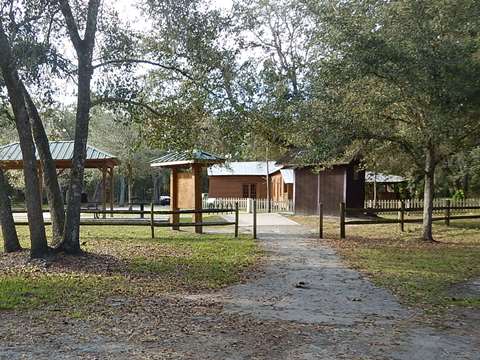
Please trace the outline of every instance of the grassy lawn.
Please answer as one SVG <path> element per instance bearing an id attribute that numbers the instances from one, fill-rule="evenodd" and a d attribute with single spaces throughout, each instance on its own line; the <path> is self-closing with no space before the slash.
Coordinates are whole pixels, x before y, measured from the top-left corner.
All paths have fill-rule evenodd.
<path id="1" fill-rule="evenodd" d="M 376 284 L 390 289 L 406 303 L 419 306 L 429 310 L 438 310 L 451 306 L 467 306 L 480 307 L 480 299 L 475 296 L 456 296 L 452 291 L 452 286 L 476 278 L 480 277 L 480 222 L 476 220 L 464 220 L 452 221 L 451 226 L 447 227 L 439 222 L 434 225 L 434 236 L 439 243 L 425 243 L 418 239 L 421 230 L 419 224 L 407 224 L 403 233 L 398 229 L 398 225 L 389 224 L 383 225 L 362 225 L 346 226 L 347 239 L 339 241 L 339 226 L 337 221 L 327 219 L 325 233 L 330 242 L 350 265 L 369 275 Z M 292 219 L 316 229 L 317 224 L 315 217 L 293 217 Z"/>
<path id="2" fill-rule="evenodd" d="M 36 261 L 28 263 L 28 251 L 16 254 L 4 254 L 0 252 L 0 310 L 13 309 L 32 309 L 41 305 L 43 309 L 58 311 L 68 309 L 85 313 L 113 299 L 132 299 L 141 296 L 154 296 L 158 294 L 194 292 L 222 287 L 240 280 L 247 270 L 253 266 L 261 254 L 253 241 L 247 236 L 240 236 L 237 240 L 231 234 L 210 234 L 200 235 L 187 231 L 173 231 L 163 228 L 156 228 L 156 238 L 151 240 L 149 227 L 91 226 L 82 228 L 81 240 L 85 256 L 71 256 L 57 255 L 55 259 L 49 262 Z M 28 248 L 28 228 L 20 225 L 18 229 L 23 247 Z"/>

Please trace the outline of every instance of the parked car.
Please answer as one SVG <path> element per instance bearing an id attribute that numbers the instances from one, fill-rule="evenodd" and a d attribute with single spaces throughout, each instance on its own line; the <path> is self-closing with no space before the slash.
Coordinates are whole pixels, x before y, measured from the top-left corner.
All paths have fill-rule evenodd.
<path id="1" fill-rule="evenodd" d="M 170 196 L 160 196 L 160 197 L 159 201 L 160 205 L 170 205 Z"/>

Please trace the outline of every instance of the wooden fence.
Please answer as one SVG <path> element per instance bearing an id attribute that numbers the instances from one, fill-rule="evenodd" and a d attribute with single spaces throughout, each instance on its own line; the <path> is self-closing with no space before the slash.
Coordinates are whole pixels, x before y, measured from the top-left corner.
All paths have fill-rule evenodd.
<path id="1" fill-rule="evenodd" d="M 443 198 L 435 198 L 433 204 L 436 209 L 433 213 L 438 214 L 443 212 L 439 208 L 445 207 L 448 200 L 452 208 L 452 213 L 465 213 L 469 212 L 469 207 L 480 207 L 480 198 L 455 199 Z M 366 200 L 364 206 L 367 209 L 376 209 L 375 213 L 390 214 L 395 214 L 401 207 L 402 200 L 377 200 L 376 207 L 373 200 Z M 423 199 L 405 199 L 403 201 L 406 209 L 421 209 L 418 211 L 414 211 L 408 210 L 407 215 L 418 214 L 423 210 Z"/>
<path id="2" fill-rule="evenodd" d="M 253 212 L 253 205 L 254 199 L 244 198 L 210 198 L 208 199 L 204 199 L 202 204 L 204 209 L 213 208 L 225 208 L 232 207 L 232 204 L 239 203 L 239 210 L 242 211 Z M 270 200 L 270 212 L 293 212 L 294 210 L 293 200 L 284 200 L 280 201 Z M 260 212 L 268 212 L 269 208 L 269 201 L 266 199 L 255 199 L 257 211 Z"/>
<path id="3" fill-rule="evenodd" d="M 170 227 L 177 230 L 181 227 L 223 226 L 234 225 L 234 229 L 235 237 L 238 237 L 239 219 L 239 208 L 237 203 L 234 203 L 232 207 L 226 207 L 221 209 L 215 208 L 196 210 L 155 210 L 152 203 L 149 210 L 128 210 L 124 209 L 110 210 L 105 210 L 86 208 L 81 208 L 81 214 L 92 214 L 93 218 L 81 218 L 81 226 L 150 226 L 153 239 L 155 236 L 155 227 Z M 179 220 L 180 215 L 191 214 L 217 214 L 226 213 L 235 214 L 235 221 L 210 221 L 194 222 L 170 221 L 170 215 L 176 215 Z M 22 213 L 26 213 L 26 209 L 14 208 L 11 213 L 17 214 Z M 16 225 L 28 225 L 28 221 L 18 220 L 14 221 Z M 158 219 L 158 215 L 168 216 L 168 219 Z M 52 225 L 50 220 L 44 220 L 45 225 Z M 114 215 L 122 215 L 123 217 L 114 219 Z M 124 216 L 133 216 L 138 215 L 138 217 L 126 217 Z M 44 208 L 44 213 L 50 211 Z"/>
<path id="4" fill-rule="evenodd" d="M 424 220 L 420 218 L 415 218 L 405 219 L 405 215 L 424 212 L 422 207 L 406 207 L 406 202 L 400 201 L 400 207 L 392 208 L 346 208 L 344 203 L 340 203 L 340 238 L 345 238 L 346 234 L 346 226 L 351 225 L 364 225 L 387 224 L 399 224 L 401 231 L 404 231 L 404 224 L 409 223 L 420 223 Z M 433 217 L 432 221 L 444 221 L 448 227 L 451 220 L 467 219 L 480 219 L 480 213 L 474 214 L 470 214 L 474 211 L 480 210 L 480 205 L 470 205 L 460 206 L 456 203 L 452 204 L 449 199 L 445 199 L 443 206 L 433 206 L 433 213 L 438 216 Z M 379 214 L 398 213 L 397 219 L 380 218 L 347 220 L 346 217 L 347 214 L 352 215 Z M 462 215 L 451 216 L 455 213 L 458 213 Z M 465 213 L 471 213 L 468 215 Z"/>

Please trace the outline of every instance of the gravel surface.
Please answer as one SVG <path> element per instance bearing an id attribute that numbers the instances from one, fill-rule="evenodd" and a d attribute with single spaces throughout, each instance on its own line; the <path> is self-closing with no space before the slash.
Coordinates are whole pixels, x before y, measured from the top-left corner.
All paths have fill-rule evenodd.
<path id="1" fill-rule="evenodd" d="M 323 242 L 314 240 L 303 227 L 291 224 L 259 227 L 259 236 L 267 254 L 263 271 L 252 275 L 247 282 L 214 293 L 147 296 L 140 299 L 110 299 L 98 311 L 83 319 L 71 319 L 55 313 L 29 312 L 0 312 L 0 359 L 237 359 L 446 359 L 480 359 L 480 313 L 473 310 L 453 311 L 438 318 L 427 317 L 419 311 L 402 306 L 388 291 L 377 287 L 359 273 L 345 266 L 331 248 Z"/>

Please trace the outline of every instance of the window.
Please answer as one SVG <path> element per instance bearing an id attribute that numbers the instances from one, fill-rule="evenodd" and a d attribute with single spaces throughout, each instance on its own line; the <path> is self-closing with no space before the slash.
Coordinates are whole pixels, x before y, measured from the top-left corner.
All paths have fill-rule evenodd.
<path id="1" fill-rule="evenodd" d="M 242 190 L 243 198 L 256 198 L 256 184 L 243 184 L 242 186 Z"/>
<path id="2" fill-rule="evenodd" d="M 250 197 L 252 198 L 256 198 L 256 185 L 254 184 L 250 184 Z"/>
<path id="3" fill-rule="evenodd" d="M 245 198 L 248 198 L 249 196 L 249 185 L 244 184 L 243 186 L 242 184 L 242 192 L 243 196 L 241 197 Z"/>

